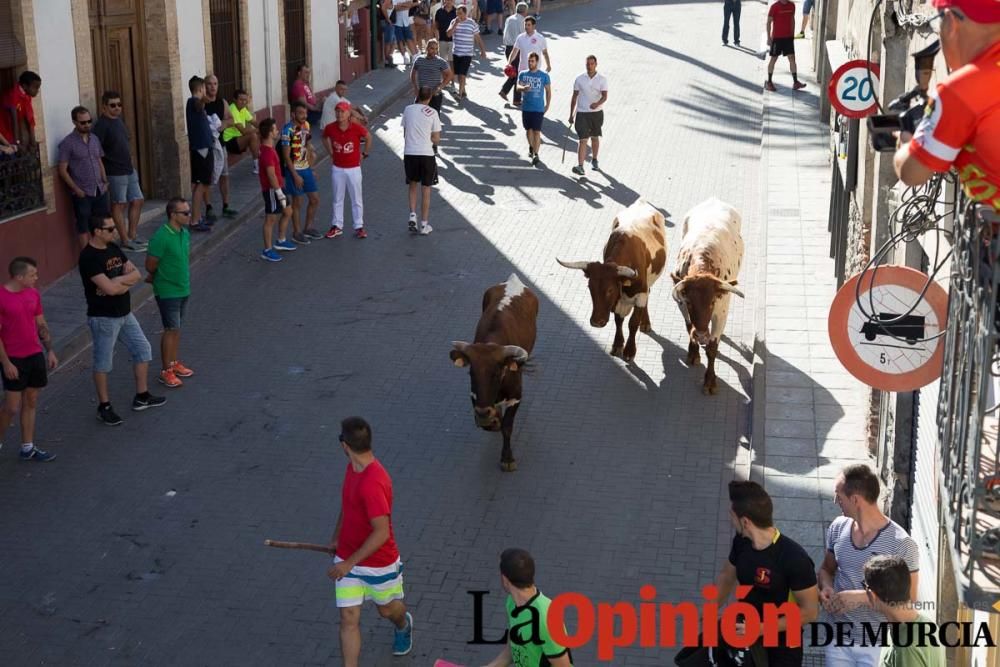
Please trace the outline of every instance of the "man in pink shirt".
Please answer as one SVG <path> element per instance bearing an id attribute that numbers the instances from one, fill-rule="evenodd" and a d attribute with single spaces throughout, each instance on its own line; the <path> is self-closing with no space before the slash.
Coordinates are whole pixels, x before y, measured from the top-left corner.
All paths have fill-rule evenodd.
<path id="1" fill-rule="evenodd" d="M 311 73 L 309 66 L 304 64 L 299 66 L 296 72 L 296 80 L 292 83 L 289 98 L 289 105 L 296 102 L 300 102 L 305 105 L 308 112 L 307 119 L 311 126 L 318 127 L 322 116 L 322 104 L 323 100 L 316 97 L 309 84 Z"/>
<path id="2" fill-rule="evenodd" d="M 33 441 L 38 392 L 47 384 L 47 371 L 56 368 L 58 361 L 52 347 L 51 335 L 44 317 L 39 293 L 34 287 L 38 278 L 37 263 L 30 257 L 16 257 L 9 264 L 10 279 L 0 287 L 0 362 L 4 395 L 3 407 L 0 411 L 0 437 L 20 413 L 22 444 L 19 459 L 46 462 L 53 460 L 56 456 L 34 446 Z"/>

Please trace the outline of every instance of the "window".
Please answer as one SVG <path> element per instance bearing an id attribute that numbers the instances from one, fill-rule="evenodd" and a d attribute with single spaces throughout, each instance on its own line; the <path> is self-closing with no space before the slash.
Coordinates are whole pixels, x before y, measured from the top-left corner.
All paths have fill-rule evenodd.
<path id="1" fill-rule="evenodd" d="M 0 91 L 6 91 L 14 85 L 21 70 L 25 69 L 26 63 L 26 53 L 14 26 L 13 4 L 14 0 L 0 0 Z"/>
<path id="2" fill-rule="evenodd" d="M 300 66 L 307 64 L 305 29 L 305 11 L 304 0 L 285 0 L 284 5 L 285 12 L 284 17 L 284 47 L 286 59 L 286 78 L 289 88 L 296 79 L 296 72 Z"/>
<path id="3" fill-rule="evenodd" d="M 239 0 L 210 0 L 210 24 L 213 59 L 213 74 L 218 78 L 220 95 L 228 100 L 233 100 L 235 90 L 243 86 L 242 57 L 242 42 L 240 28 Z"/>

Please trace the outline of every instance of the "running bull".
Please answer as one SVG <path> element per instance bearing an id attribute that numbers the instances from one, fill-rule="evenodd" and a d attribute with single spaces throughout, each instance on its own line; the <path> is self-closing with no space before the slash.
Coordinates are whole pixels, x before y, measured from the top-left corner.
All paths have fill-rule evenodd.
<path id="1" fill-rule="evenodd" d="M 557 260 L 563 267 L 582 270 L 587 279 L 592 301 L 591 326 L 599 328 L 605 327 L 613 310 L 616 330 L 611 354 L 631 363 L 636 353 L 636 331 L 650 332 L 651 328 L 647 305 L 650 290 L 665 268 L 667 253 L 664 215 L 642 199 L 618 213 L 614 221 L 611 233 L 604 249 L 603 262 L 571 261 Z M 622 322 L 631 313 L 628 342 L 624 342 Z"/>
<path id="2" fill-rule="evenodd" d="M 455 341 L 449 356 L 457 367 L 469 367 L 471 383 L 471 395 L 476 425 L 486 431 L 502 431 L 503 445 L 501 457 L 501 469 L 508 473 L 518 468 L 510 447 L 514 420 L 522 397 L 522 370 L 532 351 L 535 342 L 538 301 L 536 295 L 513 273 L 506 282 L 488 288 L 484 294 L 482 314 L 477 326 L 473 343 Z"/>
<path id="3" fill-rule="evenodd" d="M 742 216 L 732 207 L 714 197 L 692 208 L 683 221 L 682 238 L 675 270 L 671 275 L 674 282 L 673 296 L 683 314 L 689 333 L 688 364 L 693 366 L 700 362 L 699 346 L 705 346 L 708 363 L 704 378 L 703 393 L 709 395 L 717 393 L 717 381 L 714 368 L 719 342 L 724 332 L 730 307 L 730 295 L 745 297 L 736 287 L 745 247 L 740 233 Z"/>

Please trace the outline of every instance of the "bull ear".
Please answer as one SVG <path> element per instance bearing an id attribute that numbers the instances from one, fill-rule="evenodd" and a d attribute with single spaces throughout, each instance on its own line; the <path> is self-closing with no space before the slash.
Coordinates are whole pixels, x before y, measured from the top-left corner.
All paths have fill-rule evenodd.
<path id="1" fill-rule="evenodd" d="M 632 284 L 632 282 L 633 281 L 625 279 L 627 280 L 623 280 L 621 284 L 626 287 L 633 285 Z"/>
<path id="2" fill-rule="evenodd" d="M 453 349 L 449 354 L 455 366 L 461 368 L 467 364 L 467 360 L 464 354 L 458 351 Z"/>
<path id="3" fill-rule="evenodd" d="M 517 360 L 509 360 L 506 366 L 508 370 L 516 372 L 520 370 L 520 365 Z"/>

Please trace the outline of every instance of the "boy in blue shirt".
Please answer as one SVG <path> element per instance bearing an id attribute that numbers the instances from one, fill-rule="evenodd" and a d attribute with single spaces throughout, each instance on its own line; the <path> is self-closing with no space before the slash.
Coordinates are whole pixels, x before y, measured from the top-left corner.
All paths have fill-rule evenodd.
<path id="1" fill-rule="evenodd" d="M 529 146 L 529 156 L 534 167 L 539 165 L 538 151 L 541 143 L 541 131 L 544 114 L 548 110 L 551 100 L 550 78 L 547 73 L 538 69 L 539 58 L 537 53 L 531 53 L 528 59 L 529 69 L 518 76 L 517 90 L 522 92 L 522 123 L 525 130 Z"/>

